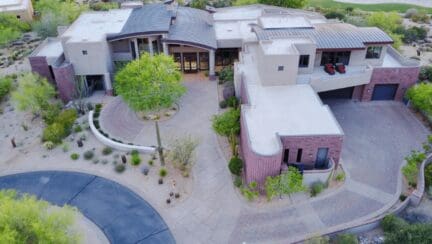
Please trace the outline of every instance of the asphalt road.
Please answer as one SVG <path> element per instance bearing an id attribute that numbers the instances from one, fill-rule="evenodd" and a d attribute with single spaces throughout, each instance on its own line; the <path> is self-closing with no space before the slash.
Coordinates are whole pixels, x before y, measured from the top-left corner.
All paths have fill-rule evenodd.
<path id="1" fill-rule="evenodd" d="M 124 186 L 110 180 L 96 176 L 82 173 L 58 171 L 40 171 L 10 175 L 0 177 L 0 189 L 14 189 L 20 192 L 32 194 L 55 205 L 62 206 L 66 204 L 77 207 L 81 213 L 96 224 L 104 233 L 111 243 L 119 243 L 123 244 L 134 243 L 165 243 L 163 244 L 175 243 L 173 236 L 169 229 L 156 210 L 143 199 Z"/>

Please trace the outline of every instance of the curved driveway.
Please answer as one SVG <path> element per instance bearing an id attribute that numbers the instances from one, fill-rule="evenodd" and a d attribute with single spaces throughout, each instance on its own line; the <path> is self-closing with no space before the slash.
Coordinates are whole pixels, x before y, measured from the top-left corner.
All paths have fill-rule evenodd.
<path id="1" fill-rule="evenodd" d="M 175 243 L 173 236 L 165 223 L 158 213 L 147 202 L 127 188 L 110 180 L 96 176 L 82 173 L 58 171 L 40 171 L 34 172 L 17 174 L 0 177 L 0 189 L 16 189 L 17 191 L 32 194 L 53 204 L 61 206 L 66 204 L 77 207 L 83 214 L 97 225 L 105 234 L 111 243 Z"/>

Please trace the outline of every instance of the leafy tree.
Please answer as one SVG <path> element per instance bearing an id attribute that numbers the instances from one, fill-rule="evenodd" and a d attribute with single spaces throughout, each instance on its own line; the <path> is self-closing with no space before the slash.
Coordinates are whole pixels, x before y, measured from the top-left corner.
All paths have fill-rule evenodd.
<path id="1" fill-rule="evenodd" d="M 18 195 L 15 191 L 8 190 L 0 191 L 0 243 L 58 243 L 65 244 L 80 243 L 81 239 L 79 234 L 73 227 L 75 221 L 76 211 L 74 208 L 67 206 L 60 208 L 51 206 L 48 202 L 39 200 L 35 197 L 26 194 L 22 195 Z"/>
<path id="2" fill-rule="evenodd" d="M 367 22 L 369 26 L 374 26 L 378 27 L 384 31 L 388 33 L 394 32 L 402 23 L 402 19 L 400 15 L 398 13 L 394 12 L 387 12 L 389 13 L 383 12 L 374 12 L 367 17 Z"/>
<path id="3" fill-rule="evenodd" d="M 412 104 L 415 108 L 423 111 L 429 114 L 432 114 L 432 83 L 420 83 L 408 89 L 406 96 L 410 100 Z"/>
<path id="4" fill-rule="evenodd" d="M 30 111 L 36 115 L 40 114 L 48 105 L 50 100 L 55 96 L 55 91 L 52 85 L 45 79 L 36 74 L 32 73 L 26 73 L 19 77 L 18 78 L 18 86 L 17 90 L 12 93 L 12 98 L 16 105 L 19 110 Z"/>
<path id="5" fill-rule="evenodd" d="M 231 109 L 219 115 L 215 115 L 212 119 L 212 126 L 216 133 L 223 136 L 229 136 L 233 133 L 237 136 L 240 132 L 240 110 L 238 109 Z"/>
<path id="6" fill-rule="evenodd" d="M 88 5 L 84 4 L 78 4 L 73 0 L 38 0 L 35 4 L 35 10 L 41 13 L 42 16 L 48 13 L 51 13 L 56 16 L 62 16 L 66 17 L 68 23 L 70 23 L 77 19 L 80 14 L 84 11 L 88 10 Z"/>
<path id="7" fill-rule="evenodd" d="M 308 2 L 308 0 L 259 0 L 259 3 L 264 4 L 272 5 L 277 6 L 289 8 L 302 8 L 306 6 Z"/>
<path id="8" fill-rule="evenodd" d="M 173 164 L 177 168 L 184 172 L 189 172 L 191 168 L 195 162 L 195 155 L 194 151 L 198 145 L 198 141 L 190 136 L 188 136 L 183 138 L 177 139 L 171 144 L 169 154 L 169 159 Z"/>
<path id="9" fill-rule="evenodd" d="M 287 195 L 289 196 L 294 193 L 299 192 L 305 191 L 307 188 L 303 184 L 303 177 L 297 168 L 290 166 L 287 171 L 279 175 L 273 177 L 269 176 L 266 179 L 265 184 L 265 188 L 268 201 L 272 200 L 275 196 L 280 195 Z"/>
<path id="10" fill-rule="evenodd" d="M 174 103 L 185 93 L 186 89 L 181 83 L 181 75 L 176 66 L 172 57 L 161 54 L 152 56 L 144 52 L 140 58 L 129 63 L 121 70 L 117 74 L 115 78 L 116 82 L 115 85 L 116 93 L 120 95 L 131 108 L 136 111 L 147 111 L 169 107 Z"/>

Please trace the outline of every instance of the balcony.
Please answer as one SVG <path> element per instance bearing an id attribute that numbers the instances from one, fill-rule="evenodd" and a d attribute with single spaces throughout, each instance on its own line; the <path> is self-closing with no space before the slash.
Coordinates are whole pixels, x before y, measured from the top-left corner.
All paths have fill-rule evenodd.
<path id="1" fill-rule="evenodd" d="M 299 74 L 297 80 L 297 84 L 309 84 L 313 87 L 316 92 L 321 92 L 338 89 L 355 86 L 362 85 L 369 83 L 371 78 L 373 69 L 370 65 L 360 66 L 351 66 L 347 65 L 346 68 L 346 73 L 342 74 L 337 72 L 333 75 L 330 75 L 324 71 L 324 67 L 315 67 L 312 73 L 306 74 Z"/>

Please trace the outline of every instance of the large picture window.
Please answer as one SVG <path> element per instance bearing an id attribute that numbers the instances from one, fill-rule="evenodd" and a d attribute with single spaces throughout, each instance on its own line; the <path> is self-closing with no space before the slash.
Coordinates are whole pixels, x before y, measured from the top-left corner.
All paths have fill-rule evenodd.
<path id="1" fill-rule="evenodd" d="M 307 55 L 300 55 L 299 62 L 299 67 L 304 68 L 309 66 L 309 57 L 311 56 Z"/>
<path id="2" fill-rule="evenodd" d="M 366 59 L 379 59 L 381 55 L 382 50 L 382 46 L 371 46 L 367 48 L 366 57 Z"/>

